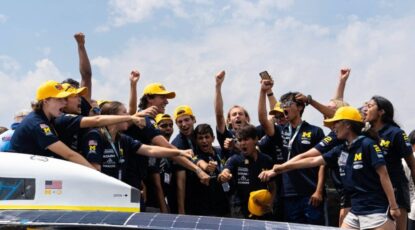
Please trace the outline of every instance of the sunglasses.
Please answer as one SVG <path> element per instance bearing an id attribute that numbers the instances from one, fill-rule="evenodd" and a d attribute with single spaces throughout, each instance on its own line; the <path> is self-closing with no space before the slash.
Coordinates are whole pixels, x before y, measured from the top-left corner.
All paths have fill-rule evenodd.
<path id="1" fill-rule="evenodd" d="M 291 105 L 295 103 L 294 101 L 290 100 L 288 101 L 284 101 L 286 102 L 281 103 L 280 107 L 283 108 L 287 108 L 291 106 Z"/>
<path id="2" fill-rule="evenodd" d="M 163 124 L 159 125 L 160 128 L 164 128 L 171 127 L 172 129 L 173 125 L 174 124 Z"/>

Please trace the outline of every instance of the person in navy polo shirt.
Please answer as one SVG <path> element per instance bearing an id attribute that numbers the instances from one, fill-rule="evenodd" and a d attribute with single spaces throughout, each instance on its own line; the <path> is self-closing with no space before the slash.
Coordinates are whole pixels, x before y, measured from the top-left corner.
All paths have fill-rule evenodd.
<path id="1" fill-rule="evenodd" d="M 195 127 L 194 134 L 197 146 L 196 155 L 196 164 L 212 177 L 208 187 L 202 186 L 200 184 L 196 184 L 196 199 L 194 199 L 196 208 L 196 215 L 218 216 L 222 217 L 230 215 L 229 202 L 227 196 L 230 188 L 228 183 L 223 184 L 218 181 L 217 177 L 224 167 L 225 161 L 221 148 L 212 146 L 215 138 L 211 127 L 207 124 L 201 124 Z"/>
<path id="2" fill-rule="evenodd" d="M 365 121 L 369 122 L 380 137 L 380 145 L 385 155 L 386 164 L 394 189 L 396 198 L 402 215 L 397 220 L 397 229 L 402 230 L 406 230 L 407 222 L 407 214 L 410 210 L 409 188 L 407 179 L 403 170 L 402 159 L 404 159 L 411 170 L 411 174 L 415 176 L 415 159 L 412 153 L 411 145 L 407 136 L 403 130 L 398 126 L 394 120 L 394 111 L 392 103 L 384 97 L 378 96 L 373 96 L 370 101 L 366 104 L 367 109 Z"/>
<path id="3" fill-rule="evenodd" d="M 105 174 L 121 180 L 135 187 L 139 187 L 140 178 L 132 177 L 130 176 L 135 175 L 131 170 L 135 170 L 131 161 L 133 160 L 132 155 L 137 154 L 156 157 L 169 157 L 182 155 L 191 158 L 193 153 L 189 150 L 183 150 L 171 149 L 162 147 L 146 145 L 123 134 L 120 133 L 128 128 L 128 122 L 123 122 L 121 123 L 107 126 L 100 129 L 92 129 L 85 135 L 83 143 L 83 151 L 87 158 L 92 164 L 92 165 Z M 102 108 L 101 113 L 109 115 L 123 115 L 127 114 L 125 106 L 121 103 L 116 101 L 106 103 Z"/>
<path id="4" fill-rule="evenodd" d="M 62 142 L 59 139 L 53 124 L 53 119 L 61 115 L 63 107 L 66 105 L 66 98 L 72 95 L 72 92 L 65 92 L 61 84 L 55 81 L 47 81 L 39 86 L 36 92 L 36 101 L 32 106 L 33 112 L 29 113 L 16 130 L 11 140 L 11 151 L 15 152 L 32 154 L 50 157 L 58 157 L 92 168 L 94 167 L 87 162 L 85 158 L 78 153 L 72 150 Z"/>
<path id="5" fill-rule="evenodd" d="M 267 155 L 260 152 L 255 148 L 258 140 L 256 129 L 253 125 L 248 125 L 240 128 L 236 133 L 240 146 L 241 154 L 235 154 L 228 159 L 222 172 L 220 173 L 218 178 L 221 183 L 229 183 L 232 179 L 235 183 L 235 192 L 241 202 L 241 213 L 245 218 L 249 218 L 248 205 L 248 201 L 250 192 L 262 189 L 269 189 L 274 198 L 276 190 L 274 181 L 268 182 L 261 182 L 258 176 L 261 171 L 272 168 L 272 159 Z M 272 208 L 272 202 L 268 205 Z"/>
<path id="6" fill-rule="evenodd" d="M 283 197 L 284 217 L 285 221 L 297 223 L 324 224 L 324 211 L 323 207 L 324 183 L 324 167 L 297 170 L 282 174 L 282 188 L 281 197 Z M 266 131 L 268 140 L 276 146 L 280 141 L 282 135 L 282 149 L 285 162 L 299 154 L 305 152 L 315 146 L 324 136 L 322 129 L 309 124 L 301 118 L 305 105 L 303 102 L 296 100 L 297 92 L 290 92 L 281 96 L 281 106 L 289 123 L 282 127 L 281 131 L 275 126 L 267 123 L 263 116 L 266 112 L 263 97 L 266 90 L 267 82 L 263 80 L 261 88 L 261 93 L 262 103 L 260 103 L 259 111 L 260 121 Z"/>
<path id="7" fill-rule="evenodd" d="M 337 110 L 333 118 L 325 120 L 325 126 L 332 126 L 338 139 L 347 141 L 345 143 L 336 147 L 322 156 L 318 156 L 306 158 L 293 162 L 288 162 L 284 164 L 273 168 L 276 173 L 280 173 L 295 169 L 313 167 L 324 164 L 331 165 L 338 165 L 341 179 L 346 192 L 351 198 L 351 209 L 344 220 L 341 228 L 352 229 L 395 229 L 395 224 L 389 217 L 396 219 L 400 216 L 400 211 L 395 198 L 391 181 L 390 180 L 382 150 L 374 139 L 377 136 L 372 136 L 368 133 L 362 133 L 363 123 L 362 118 L 358 110 L 352 107 L 342 107 Z"/>

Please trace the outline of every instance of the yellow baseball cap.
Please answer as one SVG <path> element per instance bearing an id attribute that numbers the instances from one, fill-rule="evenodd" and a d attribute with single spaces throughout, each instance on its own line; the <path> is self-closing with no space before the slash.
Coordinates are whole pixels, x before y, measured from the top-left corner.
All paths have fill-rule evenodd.
<path id="1" fill-rule="evenodd" d="M 72 92 L 66 92 L 61 84 L 55 81 L 51 80 L 45 82 L 39 86 L 36 92 L 36 100 L 38 101 L 43 100 L 49 98 L 65 98 L 73 94 Z"/>
<path id="2" fill-rule="evenodd" d="M 176 95 L 175 92 L 167 91 L 164 86 L 160 83 L 152 83 L 148 85 L 144 88 L 143 96 L 144 95 L 167 95 L 165 96 L 169 99 L 173 99 Z"/>
<path id="3" fill-rule="evenodd" d="M 250 193 L 250 196 L 248 202 L 248 209 L 250 213 L 256 216 L 261 216 L 265 214 L 266 213 L 271 211 L 266 208 L 266 206 L 271 205 L 272 201 L 272 194 L 266 189 L 262 189 L 260 190 L 254 191 Z"/>
<path id="4" fill-rule="evenodd" d="M 192 110 L 190 106 L 186 105 L 180 105 L 182 106 L 178 106 L 175 110 L 173 114 L 174 120 L 175 120 L 179 117 L 184 116 L 182 115 L 187 115 L 194 116 Z"/>
<path id="5" fill-rule="evenodd" d="M 282 108 L 280 107 L 281 103 L 279 102 L 277 102 L 274 107 L 273 110 L 272 109 L 269 113 L 269 115 L 277 115 L 275 114 L 280 113 L 284 114 L 284 112 Z"/>
<path id="6" fill-rule="evenodd" d="M 96 101 L 98 106 L 99 107 L 101 108 L 104 104 L 111 102 L 112 101 L 106 100 L 98 100 Z"/>
<path id="7" fill-rule="evenodd" d="M 76 88 L 71 85 L 72 84 L 67 83 L 63 83 L 62 85 L 64 89 L 66 92 L 70 92 L 77 95 L 82 96 L 86 95 L 88 93 L 88 89 L 86 87 Z"/>
<path id="8" fill-rule="evenodd" d="M 339 121 L 342 120 L 347 120 L 359 122 L 363 123 L 363 121 L 361 115 L 357 109 L 353 107 L 349 106 L 343 106 L 345 107 L 340 107 L 336 112 L 333 118 L 327 119 L 324 120 L 324 125 L 328 127 L 332 126 L 333 122 Z"/>
<path id="9" fill-rule="evenodd" d="M 164 114 L 160 113 L 156 115 L 155 120 L 156 124 L 158 124 L 163 120 L 172 120 L 171 116 L 168 114 Z"/>

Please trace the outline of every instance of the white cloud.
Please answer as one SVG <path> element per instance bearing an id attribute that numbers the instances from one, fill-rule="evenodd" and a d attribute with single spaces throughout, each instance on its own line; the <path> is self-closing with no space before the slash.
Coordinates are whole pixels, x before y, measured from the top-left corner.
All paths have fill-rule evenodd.
<path id="1" fill-rule="evenodd" d="M 0 69 L 0 81 L 4 83 L 4 87 L 2 89 L 2 97 L 0 97 L 0 106 L 3 108 L 7 108 L 6 112 L 0 114 L 0 120 L 5 123 L 0 124 L 6 126 L 10 125 L 13 120 L 13 113 L 22 109 L 30 109 L 30 102 L 34 100 L 36 89 L 43 81 L 52 80 L 60 81 L 68 77 L 61 73 L 51 60 L 47 59 L 43 59 L 35 62 L 35 69 L 21 75 L 14 72 L 8 72 L 3 69 Z M 15 65 L 20 66 L 17 63 Z"/>
<path id="2" fill-rule="evenodd" d="M 2 24 L 6 22 L 7 22 L 8 18 L 6 15 L 0 14 L 0 24 Z"/>
<path id="3" fill-rule="evenodd" d="M 411 29 L 415 21 L 415 17 L 411 16 L 396 19 L 386 18 L 375 18 L 363 21 L 353 17 L 346 26 L 331 28 L 316 24 L 309 24 L 290 17 L 279 19 L 270 24 L 264 24 L 258 21 L 246 26 L 235 21 L 209 28 L 198 38 L 184 41 L 178 41 L 147 39 L 136 40 L 132 39 L 124 50 L 114 57 L 108 57 L 111 68 L 99 68 L 103 77 L 98 83 L 102 89 L 94 87 L 94 95 L 112 97 L 127 103 L 128 97 L 128 76 L 131 69 L 138 68 L 142 74 L 139 84 L 139 96 L 145 84 L 158 81 L 163 82 L 168 89 L 177 91 L 177 97 L 170 102 L 166 112 L 172 112 L 175 106 L 185 103 L 193 106 L 199 122 L 214 124 L 213 113 L 214 74 L 224 68 L 228 73 L 224 84 L 225 110 L 234 104 L 241 104 L 247 108 L 257 125 L 256 112 L 259 87 L 258 72 L 267 69 L 276 79 L 275 94 L 280 95 L 290 90 L 301 91 L 324 103 L 333 96 L 338 77 L 338 70 L 344 66 L 352 67 L 352 73 L 346 89 L 346 100 L 356 107 L 375 94 L 384 95 L 394 103 L 398 121 L 408 129 L 415 127 L 415 119 L 411 116 L 414 107 L 411 99 L 404 97 L 404 93 L 412 92 L 413 78 L 410 60 L 413 60 L 415 32 Z M 313 108 L 308 108 L 304 118 L 317 125 L 322 125 L 322 117 Z"/>

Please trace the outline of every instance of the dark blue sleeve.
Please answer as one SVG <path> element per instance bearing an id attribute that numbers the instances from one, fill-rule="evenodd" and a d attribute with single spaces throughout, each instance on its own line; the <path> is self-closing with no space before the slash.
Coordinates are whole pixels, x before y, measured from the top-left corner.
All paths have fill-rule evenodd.
<path id="1" fill-rule="evenodd" d="M 341 147 L 343 146 L 337 146 L 332 149 L 333 150 L 328 151 L 322 155 L 323 158 L 325 162 L 328 167 L 338 167 L 338 162 L 340 154 L 341 154 L 342 149 Z"/>
<path id="2" fill-rule="evenodd" d="M 104 152 L 105 147 L 104 146 L 104 141 L 102 136 L 97 129 L 92 129 L 85 135 L 84 136 L 82 140 L 81 151 L 85 157 L 89 162 L 100 164 L 102 163 L 102 159 Z"/>
<path id="3" fill-rule="evenodd" d="M 136 153 L 140 148 L 142 145 L 143 144 L 139 141 L 134 139 L 129 136 L 125 135 L 122 136 L 124 143 L 125 141 L 125 145 L 122 146 L 125 146 L 126 150 L 125 149 L 126 153 L 124 154 L 136 154 Z"/>
<path id="4" fill-rule="evenodd" d="M 408 138 L 406 134 L 403 130 L 401 130 L 394 136 L 393 145 L 394 147 L 397 152 L 398 153 L 399 153 L 402 158 L 406 157 L 412 154 L 412 148 Z"/>
<path id="5" fill-rule="evenodd" d="M 372 140 L 370 141 L 366 141 L 369 139 L 367 139 L 363 142 L 364 144 L 364 153 L 372 166 L 376 169 L 378 167 L 386 164 L 384 157 L 384 154 L 379 145 Z"/>
<path id="6" fill-rule="evenodd" d="M 317 134 L 313 136 L 312 145 L 313 146 L 317 145 L 324 137 L 325 136 L 323 130 L 321 128 L 317 127 L 316 133 Z"/>
<path id="7" fill-rule="evenodd" d="M 234 172 L 235 171 L 237 166 L 238 166 L 240 160 L 240 156 L 238 155 L 234 155 L 227 160 L 225 165 L 224 168 L 228 169 L 232 172 Z"/>
<path id="8" fill-rule="evenodd" d="M 70 114 L 65 114 L 56 118 L 54 121 L 55 128 L 59 135 L 63 135 L 68 131 L 75 133 L 80 129 L 80 123 L 83 117 L 83 116 L 76 115 Z"/>
<path id="9" fill-rule="evenodd" d="M 339 140 L 334 132 L 331 132 L 321 140 L 314 148 L 315 148 L 322 154 L 323 154 L 329 151 L 335 147 L 336 146 L 343 143 L 344 142 Z"/>
<path id="10" fill-rule="evenodd" d="M 35 132 L 31 134 L 35 137 L 35 138 L 41 149 L 47 149 L 48 146 L 57 142 L 58 140 L 59 142 L 58 136 L 54 133 L 49 125 L 44 123 L 45 124 L 40 124 L 35 126 L 33 130 Z"/>

